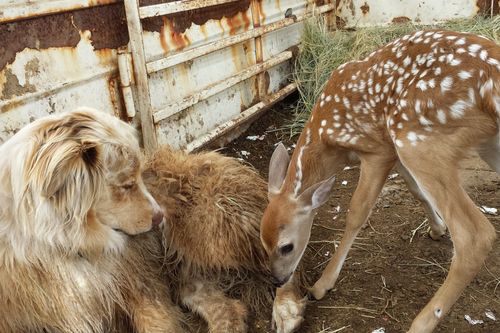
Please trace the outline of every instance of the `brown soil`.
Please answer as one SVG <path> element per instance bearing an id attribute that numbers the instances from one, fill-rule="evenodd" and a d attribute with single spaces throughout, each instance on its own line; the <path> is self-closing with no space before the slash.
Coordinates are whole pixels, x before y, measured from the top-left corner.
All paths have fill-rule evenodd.
<path id="1" fill-rule="evenodd" d="M 327 294 L 323 300 L 309 302 L 306 312 L 306 319 L 299 333 L 357 332 L 370 332 L 383 326 L 386 332 L 405 332 L 418 312 L 431 297 L 443 281 L 447 273 L 452 255 L 452 244 L 448 235 L 440 241 L 432 241 L 427 234 L 426 217 L 422 208 L 408 191 L 400 176 L 388 181 L 367 225 L 359 235 L 347 259 L 335 288 Z M 500 245 L 499 240 L 476 279 L 472 282 L 440 325 L 436 332 L 500 332 Z M 356 167 L 339 174 L 329 202 L 321 208 L 315 220 L 310 243 L 302 262 L 307 276 L 314 282 L 318 277 L 335 250 L 335 245 L 340 241 L 345 223 L 346 212 L 350 198 L 356 186 L 360 169 Z M 298 138 L 289 138 L 276 130 L 292 118 L 292 100 L 288 100 L 269 112 L 250 127 L 248 131 L 220 151 L 225 154 L 243 159 L 259 170 L 267 178 L 268 163 L 276 142 L 282 141 L 289 148 Z M 500 177 L 489 169 L 483 162 L 475 158 L 464 164 L 464 182 L 469 194 L 478 205 L 499 208 Z M 250 332 L 270 332 L 270 312 L 255 315 Z M 483 324 L 473 326 L 464 319 L 464 315 L 483 320 Z M 500 230 L 500 216 L 487 215 L 490 221 Z M 499 320 L 494 321 L 487 318 L 484 313 L 490 309 Z M 246 136 L 265 135 L 263 140 L 249 140 Z M 345 180 L 347 185 L 340 184 Z"/>

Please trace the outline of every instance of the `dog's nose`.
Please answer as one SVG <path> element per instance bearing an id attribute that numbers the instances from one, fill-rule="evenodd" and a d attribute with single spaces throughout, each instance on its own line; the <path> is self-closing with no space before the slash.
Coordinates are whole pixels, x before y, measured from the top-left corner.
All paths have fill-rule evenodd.
<path id="1" fill-rule="evenodd" d="M 153 228 L 154 227 L 159 226 L 162 221 L 164 217 L 164 214 L 160 211 L 162 210 L 155 210 L 153 214 L 152 221 Z"/>

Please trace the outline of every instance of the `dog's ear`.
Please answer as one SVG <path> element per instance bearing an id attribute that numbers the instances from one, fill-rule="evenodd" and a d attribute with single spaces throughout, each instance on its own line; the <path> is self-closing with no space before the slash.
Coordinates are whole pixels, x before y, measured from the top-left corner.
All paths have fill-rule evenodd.
<path id="1" fill-rule="evenodd" d="M 95 172 L 100 168 L 99 163 L 98 149 L 96 143 L 86 142 L 69 142 L 60 146 L 56 151 L 48 165 L 46 177 L 42 184 L 41 189 L 43 196 L 49 198 L 56 196 L 59 191 L 70 190 L 63 187 L 67 186 L 72 187 L 72 182 L 76 186 L 85 179 L 92 181 L 91 174 Z"/>
<path id="2" fill-rule="evenodd" d="M 39 150 L 34 152 L 35 154 L 30 172 L 29 178 L 42 196 L 48 199 L 54 199 L 61 196 L 84 195 L 86 193 L 93 193 L 97 190 L 97 186 L 96 182 L 101 178 L 102 168 L 100 160 L 99 143 L 90 141 L 81 141 L 78 137 L 66 138 L 56 137 L 47 139 L 41 146 Z"/>

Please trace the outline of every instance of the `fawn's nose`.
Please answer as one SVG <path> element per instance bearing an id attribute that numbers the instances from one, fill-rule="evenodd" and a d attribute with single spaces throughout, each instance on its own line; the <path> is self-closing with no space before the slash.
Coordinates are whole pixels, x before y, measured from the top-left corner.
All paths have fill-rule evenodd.
<path id="1" fill-rule="evenodd" d="M 288 276 L 283 279 L 280 279 L 274 276 L 271 276 L 271 283 L 272 283 L 274 287 L 279 288 L 283 286 L 283 285 L 289 281 L 291 275 Z"/>

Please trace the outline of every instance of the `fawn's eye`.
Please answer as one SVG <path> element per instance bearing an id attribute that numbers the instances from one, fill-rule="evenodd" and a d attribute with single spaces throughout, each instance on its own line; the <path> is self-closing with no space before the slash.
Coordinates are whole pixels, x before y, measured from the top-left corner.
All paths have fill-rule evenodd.
<path id="1" fill-rule="evenodd" d="M 293 244 L 289 243 L 289 244 L 284 245 L 279 248 L 279 253 L 280 251 L 281 255 L 286 255 L 290 253 L 293 249 L 294 248 Z"/>

